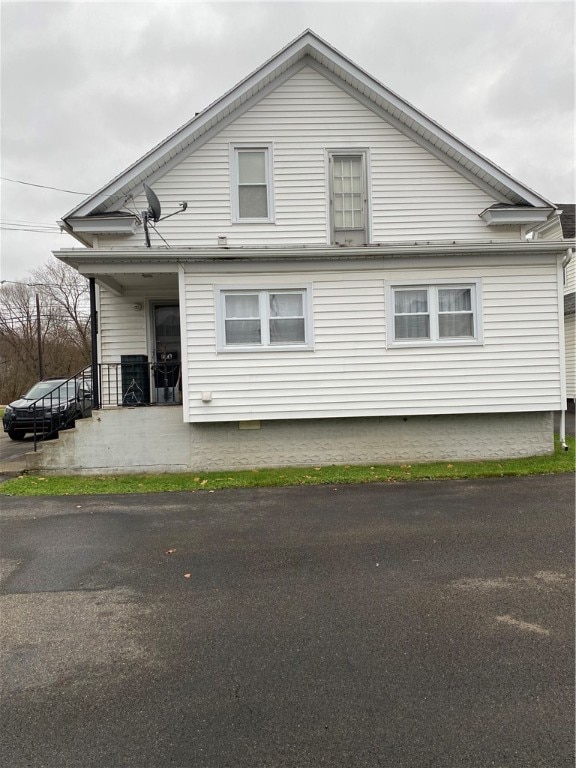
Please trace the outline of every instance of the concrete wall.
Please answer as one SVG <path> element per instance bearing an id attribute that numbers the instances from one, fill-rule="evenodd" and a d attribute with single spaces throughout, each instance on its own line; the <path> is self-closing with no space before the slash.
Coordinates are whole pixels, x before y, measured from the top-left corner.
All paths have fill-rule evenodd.
<path id="1" fill-rule="evenodd" d="M 441 460 L 494 459 L 551 453 L 553 449 L 553 421 L 551 412 L 508 414 L 489 414 L 330 419 L 260 422 L 260 429 L 240 429 L 237 422 L 200 425 L 184 424 L 180 407 L 127 408 L 100 411 L 90 420 L 78 422 L 75 430 L 61 433 L 60 440 L 42 444 L 42 452 L 28 455 L 29 469 L 49 474 L 99 474 L 227 470 L 263 467 L 344 464 L 396 463 Z"/>

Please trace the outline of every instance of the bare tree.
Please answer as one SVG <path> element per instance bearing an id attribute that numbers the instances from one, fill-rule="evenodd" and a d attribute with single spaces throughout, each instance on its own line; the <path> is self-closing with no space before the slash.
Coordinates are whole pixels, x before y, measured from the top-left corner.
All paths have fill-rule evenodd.
<path id="1" fill-rule="evenodd" d="M 17 282 L 7 282 L 0 287 L 0 402 L 9 402 L 24 393 L 39 377 L 38 359 L 39 355 L 37 305 L 37 294 L 40 311 L 40 342 L 45 376 L 70 376 L 90 364 L 90 326 L 88 288 L 87 280 L 70 267 L 52 257 L 50 262 L 34 271 L 28 278 Z"/>
<path id="2" fill-rule="evenodd" d="M 51 261 L 32 272 L 33 283 L 37 284 L 39 292 L 44 299 L 55 311 L 55 316 L 65 321 L 59 326 L 62 331 L 67 330 L 70 344 L 78 346 L 86 356 L 89 363 L 91 346 L 90 329 L 89 294 L 88 281 L 73 268 L 52 257 Z"/>

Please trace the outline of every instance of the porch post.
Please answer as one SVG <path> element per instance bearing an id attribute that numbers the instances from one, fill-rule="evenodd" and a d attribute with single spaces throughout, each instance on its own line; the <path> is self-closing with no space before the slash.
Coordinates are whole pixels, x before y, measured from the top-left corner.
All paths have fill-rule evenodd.
<path id="1" fill-rule="evenodd" d="M 98 329 L 98 314 L 96 308 L 96 299 L 95 278 L 90 276 L 89 281 L 90 311 L 91 331 L 91 360 L 92 382 L 92 388 L 93 408 L 97 410 L 100 406 L 99 380 L 98 359 L 97 343 Z"/>

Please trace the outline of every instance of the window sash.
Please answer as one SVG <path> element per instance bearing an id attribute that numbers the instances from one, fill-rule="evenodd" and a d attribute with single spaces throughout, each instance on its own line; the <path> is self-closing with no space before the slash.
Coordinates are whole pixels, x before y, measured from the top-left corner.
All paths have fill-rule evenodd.
<path id="1" fill-rule="evenodd" d="M 253 291 L 240 291 L 223 289 L 221 293 L 222 341 L 223 348 L 247 348 L 300 347 L 308 345 L 308 322 L 307 289 L 260 289 Z"/>
<path id="2" fill-rule="evenodd" d="M 478 341 L 478 314 L 476 285 L 443 285 L 432 285 L 393 286 L 390 293 L 392 318 L 391 335 L 392 343 L 442 343 Z"/>
<path id="3" fill-rule="evenodd" d="M 332 199 L 334 227 L 335 231 L 365 228 L 365 220 L 364 199 L 365 195 L 364 184 L 364 155 L 344 155 L 332 154 Z"/>
<path id="4" fill-rule="evenodd" d="M 270 221 L 272 208 L 271 193 L 271 174 L 270 151 L 269 147 L 233 147 L 232 195 L 233 205 L 233 221 L 238 222 L 261 221 Z"/>

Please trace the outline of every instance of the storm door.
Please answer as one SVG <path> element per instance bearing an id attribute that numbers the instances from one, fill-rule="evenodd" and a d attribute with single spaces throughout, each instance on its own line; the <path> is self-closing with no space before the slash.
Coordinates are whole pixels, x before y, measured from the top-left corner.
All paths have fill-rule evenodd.
<path id="1" fill-rule="evenodd" d="M 182 389 L 181 378 L 181 345 L 179 308 L 178 304 L 159 303 L 153 305 L 154 362 L 152 374 L 156 404 L 176 404 L 181 402 L 181 393 Z"/>

